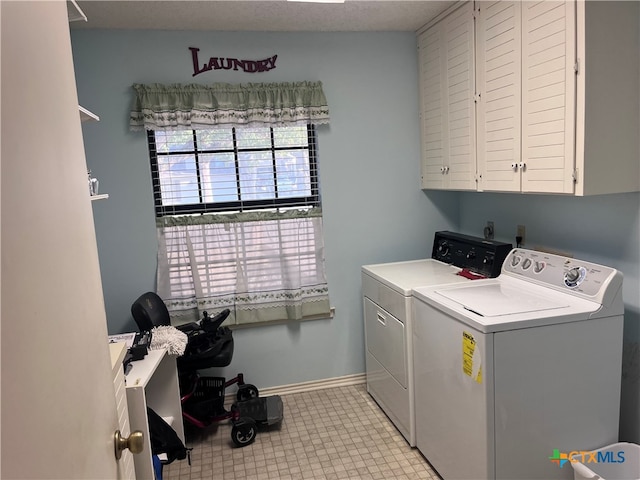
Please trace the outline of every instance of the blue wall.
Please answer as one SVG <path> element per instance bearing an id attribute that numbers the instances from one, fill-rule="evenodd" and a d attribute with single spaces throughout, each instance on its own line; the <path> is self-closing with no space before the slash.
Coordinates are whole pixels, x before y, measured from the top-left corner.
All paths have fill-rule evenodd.
<path id="1" fill-rule="evenodd" d="M 127 130 L 133 83 L 163 83 L 264 82 L 322 80 L 331 113 L 331 125 L 318 128 L 321 186 L 324 213 L 326 265 L 331 301 L 336 310 L 334 318 L 291 325 L 263 326 L 235 331 L 236 348 L 232 364 L 223 375 L 243 371 L 259 387 L 276 386 L 364 372 L 364 352 L 360 268 L 364 264 L 429 257 L 434 230 L 454 228 L 458 221 L 458 201 L 456 193 L 444 192 L 423 193 L 419 188 L 420 168 L 417 58 L 414 33 L 341 33 L 319 34 L 117 31 L 71 31 L 80 104 L 99 115 L 101 122 L 83 126 L 88 167 L 100 181 L 100 193 L 109 193 L 110 199 L 93 202 L 109 333 L 136 330 L 128 309 L 137 295 L 155 288 L 156 242 L 152 192 L 145 133 Z M 260 59 L 277 54 L 277 69 L 256 75 L 230 71 L 214 71 L 194 76 L 189 47 L 199 47 L 201 60 L 213 56 Z"/>
<path id="2" fill-rule="evenodd" d="M 364 372 L 364 358 L 360 277 L 361 264 L 429 257 L 434 230 L 451 229 L 479 236 L 487 219 L 496 222 L 496 239 L 513 242 L 517 223 L 527 226 L 526 246 L 550 248 L 620 269 L 625 274 L 625 346 L 621 438 L 640 441 L 640 325 L 640 197 L 638 193 L 580 198 L 556 196 L 442 192 L 422 192 L 419 187 L 419 119 L 415 36 L 411 33 L 333 33 L 321 34 L 117 31 L 71 31 L 80 104 L 101 115 L 100 123 L 83 126 L 88 165 L 100 180 L 101 191 L 110 194 L 110 199 L 93 203 L 109 332 L 114 333 L 136 329 L 129 312 L 130 303 L 141 293 L 155 288 L 156 239 L 148 155 L 144 134 L 127 131 L 133 83 L 165 83 L 260 82 L 322 80 L 331 111 L 331 126 L 319 128 L 320 169 L 325 219 L 326 266 L 332 303 L 336 308 L 335 318 L 292 325 L 265 326 L 235 331 L 236 351 L 232 365 L 223 375 L 242 371 L 261 388 Z M 207 72 L 193 78 L 189 47 L 199 47 L 201 58 L 213 56 L 259 59 L 278 54 L 277 68 L 268 73 L 254 75 L 228 71 Z"/>

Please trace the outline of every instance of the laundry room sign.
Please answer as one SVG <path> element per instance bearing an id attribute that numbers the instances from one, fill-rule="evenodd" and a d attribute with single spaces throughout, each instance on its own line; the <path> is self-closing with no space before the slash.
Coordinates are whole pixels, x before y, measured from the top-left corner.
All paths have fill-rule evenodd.
<path id="1" fill-rule="evenodd" d="M 261 60 L 251 60 L 223 57 L 210 57 L 206 63 L 200 63 L 199 55 L 198 53 L 200 49 L 195 47 L 189 47 L 191 54 L 193 66 L 193 77 L 201 73 L 213 70 L 240 70 L 249 73 L 259 73 L 268 71 L 276 68 L 276 63 L 277 55 Z"/>

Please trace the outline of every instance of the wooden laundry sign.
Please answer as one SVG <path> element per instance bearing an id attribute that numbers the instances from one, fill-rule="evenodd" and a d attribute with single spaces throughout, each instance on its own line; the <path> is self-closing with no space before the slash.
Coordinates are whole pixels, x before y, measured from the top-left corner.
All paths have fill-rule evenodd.
<path id="1" fill-rule="evenodd" d="M 199 48 L 189 47 L 192 56 L 193 68 L 193 77 L 201 73 L 213 70 L 241 70 L 247 73 L 254 73 L 265 72 L 276 68 L 276 63 L 277 55 L 261 60 L 243 60 L 234 58 L 210 57 L 207 63 L 200 63 L 198 56 Z"/>

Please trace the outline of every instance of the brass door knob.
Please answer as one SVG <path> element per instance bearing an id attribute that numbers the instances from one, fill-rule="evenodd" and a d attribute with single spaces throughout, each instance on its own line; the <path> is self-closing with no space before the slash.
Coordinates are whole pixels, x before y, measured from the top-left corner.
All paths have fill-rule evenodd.
<path id="1" fill-rule="evenodd" d="M 124 450 L 129 449 L 134 454 L 138 454 L 142 452 L 144 444 L 144 434 L 140 431 L 135 431 L 130 434 L 129 437 L 122 437 L 120 430 L 117 430 L 114 435 L 114 439 L 115 455 L 116 459 L 120 459 Z"/>

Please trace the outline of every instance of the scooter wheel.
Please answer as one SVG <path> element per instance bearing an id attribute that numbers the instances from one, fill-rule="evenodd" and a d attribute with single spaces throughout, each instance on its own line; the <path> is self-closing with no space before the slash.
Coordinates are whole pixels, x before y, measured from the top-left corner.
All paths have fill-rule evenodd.
<path id="1" fill-rule="evenodd" d="M 258 388 L 251 384 L 244 384 L 239 387 L 236 395 L 237 401 L 241 402 L 244 401 L 259 397 L 259 393 Z"/>
<path id="2" fill-rule="evenodd" d="M 257 433 L 257 424 L 251 417 L 241 417 L 233 424 L 231 434 L 232 440 L 235 445 L 239 447 L 243 447 L 249 445 L 255 440 Z"/>

